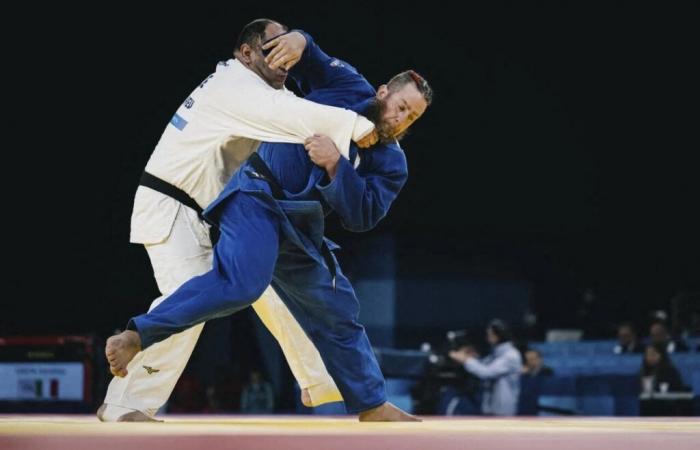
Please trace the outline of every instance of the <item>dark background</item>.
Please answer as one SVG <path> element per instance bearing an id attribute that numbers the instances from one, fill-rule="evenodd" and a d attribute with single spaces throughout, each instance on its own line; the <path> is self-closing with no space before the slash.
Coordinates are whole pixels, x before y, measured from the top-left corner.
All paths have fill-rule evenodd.
<path id="1" fill-rule="evenodd" d="M 341 255 L 351 277 L 371 277 L 361 262 L 363 241 L 393 237 L 396 278 L 440 283 L 449 280 L 522 281 L 531 287 L 530 305 L 544 326 L 571 325 L 585 289 L 595 290 L 599 317 L 644 321 L 650 309 L 667 308 L 671 297 L 700 290 L 698 194 L 698 7 L 689 3 L 589 2 L 483 2 L 488 4 L 337 2 L 238 2 L 222 6 L 127 6 L 33 11 L 31 25 L 10 41 L 18 61 L 5 65 L 7 105 L 17 112 L 6 119 L 7 147 L 7 269 L 0 318 L 0 334 L 95 333 L 106 336 L 158 295 L 144 250 L 128 243 L 131 206 L 139 175 L 171 114 L 218 61 L 229 58 L 239 29 L 253 18 L 267 16 L 310 32 L 328 53 L 350 61 L 376 86 L 405 68 L 415 68 L 432 83 L 436 101 L 403 143 L 409 162 L 410 179 L 384 222 L 367 236 L 352 236 L 330 219 L 329 235 L 347 249 Z M 429 311 L 432 299 L 407 295 L 396 299 Z"/>

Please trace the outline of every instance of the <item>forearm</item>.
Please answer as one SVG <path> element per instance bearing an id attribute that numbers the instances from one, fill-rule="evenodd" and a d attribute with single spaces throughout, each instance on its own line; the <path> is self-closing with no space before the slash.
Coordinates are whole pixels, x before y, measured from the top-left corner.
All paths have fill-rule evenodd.
<path id="1" fill-rule="evenodd" d="M 266 91 L 263 95 L 249 94 L 240 99 L 240 104 L 232 113 L 237 119 L 238 135 L 261 141 L 303 143 L 305 139 L 315 134 L 322 134 L 331 138 L 343 156 L 348 157 L 350 142 L 359 138 L 373 129 L 374 125 L 365 118 L 349 110 L 320 104 L 299 98 L 283 91 Z"/>
<path id="2" fill-rule="evenodd" d="M 494 360 L 486 364 L 475 358 L 469 358 L 464 364 L 464 369 L 480 378 L 485 379 L 497 378 L 498 377 L 507 374 L 509 370 L 508 366 L 499 360 Z"/>

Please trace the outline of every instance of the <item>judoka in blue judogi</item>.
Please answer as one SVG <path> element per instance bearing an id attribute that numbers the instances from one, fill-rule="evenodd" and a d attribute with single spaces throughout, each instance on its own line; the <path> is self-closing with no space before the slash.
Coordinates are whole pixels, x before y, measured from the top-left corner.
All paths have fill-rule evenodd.
<path id="1" fill-rule="evenodd" d="M 364 151 L 351 144 L 348 159 L 341 157 L 332 143 L 319 135 L 309 139 L 306 146 L 296 144 L 264 143 L 232 178 L 222 193 L 205 211 L 205 218 L 220 228 L 220 237 L 215 249 L 213 270 L 190 280 L 149 313 L 134 317 L 129 324 L 130 329 L 137 331 L 143 348 L 199 323 L 239 311 L 254 302 L 271 283 L 317 348 L 328 370 L 343 396 L 348 411 L 354 413 L 372 410 L 386 402 L 384 380 L 363 327 L 358 323 L 359 305 L 352 288 L 331 252 L 338 247 L 324 236 L 324 216 L 336 211 L 345 229 L 358 232 L 371 229 L 384 217 L 407 179 L 406 158 L 396 139 L 424 112 L 431 100 L 432 92 L 423 78 L 413 71 L 403 72 L 375 91 L 365 78 L 346 62 L 327 56 L 305 32 L 307 43 L 304 58 L 289 72 L 307 99 L 324 104 L 347 108 L 374 120 L 381 142 Z M 313 163 L 323 161 L 323 168 Z"/>

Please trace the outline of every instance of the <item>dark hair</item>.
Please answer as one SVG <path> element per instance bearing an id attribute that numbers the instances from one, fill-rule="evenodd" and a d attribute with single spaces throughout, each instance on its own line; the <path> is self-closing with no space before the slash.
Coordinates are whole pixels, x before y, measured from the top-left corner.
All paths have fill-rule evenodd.
<path id="1" fill-rule="evenodd" d="M 642 370 L 643 375 L 650 375 L 656 372 L 662 368 L 666 368 L 672 365 L 667 350 L 665 343 L 648 343 L 645 349 L 651 348 L 655 350 L 660 356 L 659 362 L 656 366 L 652 366 L 647 363 L 646 357 L 645 355 L 643 359 Z"/>
<path id="2" fill-rule="evenodd" d="M 430 105 L 432 101 L 433 95 L 432 89 L 426 80 L 419 74 L 413 70 L 407 70 L 400 73 L 391 78 L 387 84 L 388 89 L 393 92 L 405 85 L 411 82 L 413 83 L 424 98 L 427 104 Z"/>
<path id="3" fill-rule="evenodd" d="M 235 50 L 238 51 L 243 44 L 247 44 L 252 47 L 255 48 L 263 42 L 265 38 L 265 30 L 268 25 L 273 24 L 280 24 L 286 32 L 288 28 L 284 25 L 277 21 L 265 18 L 261 18 L 253 21 L 244 26 L 239 35 L 235 46 Z"/>
<path id="4" fill-rule="evenodd" d="M 624 321 L 624 322 L 619 323 L 617 328 L 619 329 L 625 327 L 631 329 L 631 331 L 635 334 L 637 334 L 636 328 L 632 322 L 628 321 Z"/>
<path id="5" fill-rule="evenodd" d="M 506 342 L 511 340 L 512 338 L 509 328 L 505 322 L 499 319 L 494 319 L 488 324 L 487 328 L 491 330 L 497 337 L 500 343 Z"/>

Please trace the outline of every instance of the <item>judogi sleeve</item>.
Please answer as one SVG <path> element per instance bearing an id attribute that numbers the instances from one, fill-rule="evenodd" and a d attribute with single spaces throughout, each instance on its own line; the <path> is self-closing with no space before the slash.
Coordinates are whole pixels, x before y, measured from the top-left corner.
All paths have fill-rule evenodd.
<path id="1" fill-rule="evenodd" d="M 303 55 L 299 62 L 290 70 L 289 74 L 296 83 L 304 96 L 316 90 L 332 87 L 337 88 L 346 88 L 350 86 L 363 86 L 367 84 L 366 80 L 359 74 L 355 68 L 346 63 L 328 55 L 318 46 L 309 34 L 300 30 L 295 30 L 303 35 L 307 42 Z"/>
<path id="2" fill-rule="evenodd" d="M 250 138 L 261 141 L 300 143 L 315 133 L 328 135 L 346 156 L 351 140 L 358 139 L 373 128 L 373 124 L 365 118 L 347 109 L 318 104 L 298 97 L 286 89 L 278 90 L 272 88 L 252 73 L 236 77 L 233 89 L 221 82 L 206 95 L 219 97 L 208 102 L 212 119 L 222 118 L 225 122 L 226 130 L 232 135 Z M 189 112 L 180 109 L 185 116 Z M 241 70 L 248 71 L 242 66 Z"/>
<path id="3" fill-rule="evenodd" d="M 317 188 L 324 198 L 339 216 L 343 227 L 354 232 L 360 232 L 372 229 L 387 213 L 392 203 L 398 195 L 407 178 L 407 168 L 405 155 L 398 145 L 389 145 L 382 148 L 378 146 L 369 151 L 359 169 L 355 170 L 350 162 L 343 158 L 339 159 L 335 178 L 326 185 L 318 184 Z"/>

